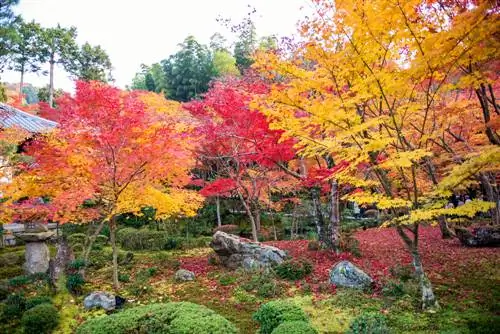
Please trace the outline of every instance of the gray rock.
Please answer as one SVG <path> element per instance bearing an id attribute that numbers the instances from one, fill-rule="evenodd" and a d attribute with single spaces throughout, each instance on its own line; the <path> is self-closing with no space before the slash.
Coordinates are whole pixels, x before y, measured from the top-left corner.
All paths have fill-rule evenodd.
<path id="1" fill-rule="evenodd" d="M 265 245 L 247 240 L 234 235 L 219 231 L 217 231 L 214 235 L 210 245 L 218 256 L 222 264 L 227 267 L 233 269 L 241 267 L 247 270 L 266 268 L 282 263 L 287 256 L 284 251 L 272 246 Z"/>
<path id="2" fill-rule="evenodd" d="M 42 273 L 46 273 L 49 268 L 50 255 L 48 245 L 44 242 L 30 242 L 26 244 L 25 259 L 24 269 L 27 274 Z"/>
<path id="3" fill-rule="evenodd" d="M 83 302 L 85 309 L 102 308 L 108 311 L 114 310 L 116 306 L 116 300 L 115 296 L 109 293 L 101 291 L 96 291 L 86 296 Z"/>
<path id="4" fill-rule="evenodd" d="M 342 287 L 362 289 L 369 287 L 372 283 L 373 279 L 364 272 L 349 261 L 341 261 L 334 266 L 330 272 L 330 283 Z"/>
<path id="5" fill-rule="evenodd" d="M 175 280 L 180 281 L 192 281 L 195 279 L 195 275 L 193 272 L 183 269 L 179 269 L 175 274 Z"/>

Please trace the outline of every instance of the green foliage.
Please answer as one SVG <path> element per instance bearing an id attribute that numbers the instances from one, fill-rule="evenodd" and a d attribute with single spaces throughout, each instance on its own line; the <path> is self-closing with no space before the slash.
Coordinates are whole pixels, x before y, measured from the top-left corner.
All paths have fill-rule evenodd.
<path id="1" fill-rule="evenodd" d="M 118 280 L 121 282 L 126 282 L 124 283 L 130 282 L 130 276 L 129 274 L 121 273 L 118 276 Z"/>
<path id="2" fill-rule="evenodd" d="M 117 240 L 120 244 L 122 249 L 131 250 L 143 250 L 147 249 L 152 250 L 158 250 L 162 249 L 168 238 L 167 234 L 163 231 L 157 231 L 146 229 L 124 228 L 117 231 Z"/>
<path id="3" fill-rule="evenodd" d="M 5 306 L 3 311 L 3 315 L 4 319 L 15 318 L 20 318 L 23 313 L 26 309 L 26 303 L 27 301 L 23 293 L 18 294 L 12 294 L 8 296 L 5 302 Z"/>
<path id="4" fill-rule="evenodd" d="M 82 275 L 83 274 L 77 273 L 68 274 L 66 277 L 66 286 L 69 291 L 74 294 L 79 295 L 82 291 L 82 287 L 85 283 L 85 281 Z"/>
<path id="5" fill-rule="evenodd" d="M 15 276 L 22 275 L 24 272 L 22 266 L 1 266 L 0 269 L 0 279 L 6 279 Z"/>
<path id="6" fill-rule="evenodd" d="M 399 264 L 395 266 L 390 268 L 390 272 L 394 277 L 398 278 L 402 281 L 405 282 L 413 278 L 414 276 L 414 271 L 412 266 L 410 265 L 399 265 Z"/>
<path id="7" fill-rule="evenodd" d="M 59 322 L 59 314 L 57 309 L 51 304 L 44 303 L 36 306 L 26 311 L 23 315 L 21 321 L 25 333 L 38 333 L 42 334 L 47 333 L 51 333 L 54 328 L 56 328 Z"/>
<path id="8" fill-rule="evenodd" d="M 278 326 L 272 331 L 272 334 L 318 334 L 317 330 L 312 327 L 308 322 L 302 321 L 287 321 L 282 323 Z"/>
<path id="9" fill-rule="evenodd" d="M 84 268 L 86 265 L 85 260 L 83 259 L 76 259 L 72 261 L 68 264 L 68 269 L 70 270 L 77 271 Z"/>
<path id="10" fill-rule="evenodd" d="M 293 280 L 297 280 L 302 279 L 311 274 L 313 268 L 311 263 L 305 260 L 297 260 L 293 259 L 291 260 L 287 260 L 275 267 L 275 271 L 278 276 L 283 279 Z"/>
<path id="11" fill-rule="evenodd" d="M 26 300 L 26 309 L 30 309 L 38 305 L 43 304 L 51 304 L 52 302 L 51 298 L 47 296 L 35 296 L 37 297 L 32 297 Z"/>
<path id="12" fill-rule="evenodd" d="M 0 301 L 2 301 L 6 299 L 9 294 L 10 293 L 7 285 L 3 283 L 0 283 Z"/>
<path id="13" fill-rule="evenodd" d="M 351 334 L 382 334 L 389 333 L 389 327 L 388 329 L 386 318 L 382 315 L 377 313 L 371 312 L 365 312 L 353 320 L 350 325 L 348 333 Z"/>
<path id="14" fill-rule="evenodd" d="M 260 323 L 260 334 L 269 334 L 282 323 L 289 321 L 303 321 L 308 322 L 308 317 L 302 309 L 294 304 L 283 300 L 275 300 L 262 305 L 253 316 L 253 319 Z"/>
<path id="15" fill-rule="evenodd" d="M 9 286 L 14 287 L 18 287 L 30 284 L 32 282 L 29 276 L 27 275 L 20 275 L 22 276 L 17 276 L 10 279 L 8 281 Z"/>
<path id="16" fill-rule="evenodd" d="M 209 87 L 209 83 L 216 74 L 212 61 L 211 53 L 207 47 L 197 42 L 193 36 L 189 36 L 180 44 L 181 50 L 161 62 L 166 79 L 168 89 L 167 93 L 167 97 L 173 100 L 180 101 L 188 101 L 197 96 L 207 91 Z"/>
<path id="17" fill-rule="evenodd" d="M 237 280 L 238 279 L 234 276 L 230 275 L 223 275 L 223 276 L 219 278 L 219 284 L 223 286 L 231 285 L 235 283 Z"/>
<path id="18" fill-rule="evenodd" d="M 255 303 L 257 300 L 257 298 L 242 288 L 238 286 L 232 292 L 232 297 L 239 303 Z"/>
<path id="19" fill-rule="evenodd" d="M 262 284 L 258 286 L 257 291 L 257 296 L 264 298 L 268 298 L 277 297 L 281 295 L 282 293 L 282 289 L 280 285 L 277 281 L 273 280 L 270 281 Z"/>
<path id="20" fill-rule="evenodd" d="M 154 304 L 128 309 L 112 315 L 95 318 L 87 321 L 77 329 L 76 334 L 106 334 L 111 333 L 116 334 L 135 333 L 166 334 L 170 333 L 183 334 L 195 333 L 218 334 L 226 334 L 237 333 L 236 327 L 227 320 L 213 311 L 203 306 L 187 302 L 182 302 L 178 303 Z"/>
<path id="21" fill-rule="evenodd" d="M 111 74 L 110 74 L 112 66 L 110 59 L 106 52 L 99 46 L 92 46 L 88 43 L 84 43 L 81 47 L 79 51 L 71 58 L 67 67 L 68 72 L 78 79 L 87 81 L 94 80 L 106 82 L 111 79 Z"/>
<path id="22" fill-rule="evenodd" d="M 390 281 L 382 288 L 382 292 L 384 296 L 393 297 L 401 297 L 406 294 L 405 287 L 403 283 L 399 282 Z"/>

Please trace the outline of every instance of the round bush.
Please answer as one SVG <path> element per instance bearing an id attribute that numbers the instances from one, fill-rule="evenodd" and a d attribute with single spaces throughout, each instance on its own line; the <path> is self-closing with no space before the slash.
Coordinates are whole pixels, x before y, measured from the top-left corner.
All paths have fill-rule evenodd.
<path id="1" fill-rule="evenodd" d="M 237 333 L 236 327 L 230 322 L 213 311 L 203 306 L 187 302 L 174 302 L 163 304 L 154 304 L 128 309 L 112 315 L 95 318 L 87 321 L 77 329 L 76 334 L 109 334 L 107 333 L 120 334 L 132 333 L 183 334 L 197 333 L 204 334 L 230 334 Z"/>
<path id="2" fill-rule="evenodd" d="M 313 268 L 311 263 L 304 260 L 295 260 L 291 259 L 293 260 L 288 260 L 278 265 L 275 269 L 276 274 L 282 279 L 293 280 L 297 280 L 305 278 L 307 275 L 311 274 Z"/>
<path id="3" fill-rule="evenodd" d="M 253 319 L 260 323 L 260 334 L 271 334 L 275 328 L 279 326 L 282 323 L 290 321 L 301 321 L 308 322 L 308 318 L 304 311 L 299 307 L 289 302 L 281 300 L 275 300 L 262 305 L 257 312 L 253 314 Z"/>
<path id="4" fill-rule="evenodd" d="M 21 321 L 25 333 L 38 333 L 42 334 L 47 333 L 51 333 L 54 328 L 56 328 L 59 322 L 59 317 L 58 310 L 51 304 L 44 303 L 36 306 L 26 311 L 23 315 Z"/>
<path id="5" fill-rule="evenodd" d="M 385 316 L 377 313 L 370 312 L 366 312 L 355 318 L 351 323 L 349 329 L 347 333 L 352 334 L 385 334 L 389 332 Z"/>
<path id="6" fill-rule="evenodd" d="M 308 322 L 302 321 L 286 321 L 288 322 L 284 322 L 277 327 L 272 331 L 272 334 L 318 334 L 318 333 Z"/>
<path id="7" fill-rule="evenodd" d="M 37 297 L 32 297 L 26 300 L 26 309 L 30 309 L 36 306 L 43 304 L 51 304 L 52 302 L 51 298 L 47 296 L 35 296 Z"/>

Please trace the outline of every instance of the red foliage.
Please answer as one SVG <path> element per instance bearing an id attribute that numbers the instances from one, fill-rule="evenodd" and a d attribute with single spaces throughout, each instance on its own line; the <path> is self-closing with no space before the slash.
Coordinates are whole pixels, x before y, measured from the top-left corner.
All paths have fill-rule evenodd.
<path id="1" fill-rule="evenodd" d="M 225 178 L 220 178 L 222 179 L 218 179 L 204 187 L 200 192 L 203 196 L 224 195 L 222 196 L 228 195 L 237 188 L 237 184 L 234 180 Z"/>

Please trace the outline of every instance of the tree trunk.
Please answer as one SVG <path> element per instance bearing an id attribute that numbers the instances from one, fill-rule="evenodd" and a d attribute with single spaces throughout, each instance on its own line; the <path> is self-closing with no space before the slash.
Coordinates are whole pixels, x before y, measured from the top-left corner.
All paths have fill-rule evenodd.
<path id="1" fill-rule="evenodd" d="M 320 189 L 316 187 L 312 187 L 310 191 L 312 201 L 313 211 L 313 215 L 312 213 L 314 223 L 316 227 L 317 237 L 318 235 L 318 241 L 323 242 L 323 234 L 324 219 L 323 214 L 321 209 L 320 194 Z"/>
<path id="2" fill-rule="evenodd" d="M 329 220 L 329 225 L 327 230 L 326 228 L 326 234 L 325 240 L 332 250 L 339 254 L 340 250 L 340 220 L 339 199 L 338 184 L 336 180 L 331 181 L 330 205 Z"/>
<path id="3" fill-rule="evenodd" d="M 258 242 L 258 236 L 256 223 L 252 212 L 250 206 L 245 200 L 239 190 L 238 191 L 238 195 L 241 201 L 250 220 L 252 231 L 252 235 L 253 241 Z"/>
<path id="4" fill-rule="evenodd" d="M 436 297 L 434 294 L 431 282 L 426 275 L 424 271 L 423 266 L 418 249 L 418 223 L 413 228 L 412 232 L 414 237 L 413 240 L 406 234 L 401 226 L 397 226 L 397 231 L 400 236 L 403 240 L 406 246 L 410 252 L 412 256 L 412 262 L 414 267 L 416 278 L 418 279 L 419 285 L 421 291 L 422 309 L 426 310 L 435 309 L 439 309 L 439 305 Z"/>
<path id="5" fill-rule="evenodd" d="M 21 67 L 20 79 L 19 90 L 19 95 L 22 102 L 22 94 L 23 96 L 22 90 L 24 83 L 24 71 L 25 73 L 24 67 L 24 63 Z"/>
<path id="6" fill-rule="evenodd" d="M 218 196 L 216 196 L 216 207 L 217 225 L 219 227 L 223 226 L 222 225 L 220 210 L 220 197 Z"/>
<path id="7" fill-rule="evenodd" d="M 54 64 L 55 64 L 53 56 L 52 56 L 50 60 L 50 64 L 49 77 L 50 77 L 49 82 L 49 100 L 48 102 L 50 107 L 53 108 L 54 106 L 53 100 L 54 90 Z"/>
<path id="8" fill-rule="evenodd" d="M 497 188 L 490 180 L 495 178 L 491 178 L 485 173 L 479 173 L 479 178 L 482 185 L 485 191 L 487 201 L 494 202 L 496 207 L 490 209 L 490 213 L 492 217 L 492 225 L 500 225 L 500 200 Z"/>
<path id="9" fill-rule="evenodd" d="M 83 258 L 86 265 L 86 267 L 89 261 L 89 258 L 92 247 L 97 237 L 100 233 L 101 232 L 105 222 L 106 221 L 102 220 L 97 228 L 94 232 L 88 239 L 85 246 L 84 254 Z M 83 274 L 85 274 L 85 271 L 83 271 Z"/>
<path id="10" fill-rule="evenodd" d="M 253 206 L 253 212 L 255 216 L 255 223 L 257 231 L 261 232 L 261 217 L 260 206 L 258 202 L 255 202 Z"/>
<path id="11" fill-rule="evenodd" d="M 442 216 L 438 218 L 442 239 L 449 239 L 453 238 L 454 234 L 450 229 L 447 222 L 446 218 L 443 216 Z"/>
<path id="12" fill-rule="evenodd" d="M 118 279 L 118 249 L 116 243 L 116 216 L 113 216 L 110 221 L 109 223 L 110 231 L 110 239 L 112 247 L 113 255 L 112 253 L 113 261 L 112 259 L 113 267 L 113 286 L 115 290 L 116 291 L 120 289 L 120 285 Z"/>

